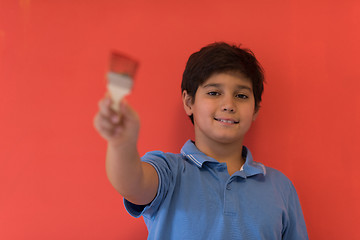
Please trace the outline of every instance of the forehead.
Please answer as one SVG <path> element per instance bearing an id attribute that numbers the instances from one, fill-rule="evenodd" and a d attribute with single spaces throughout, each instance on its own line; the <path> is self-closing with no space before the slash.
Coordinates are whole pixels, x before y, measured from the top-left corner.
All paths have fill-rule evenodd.
<path id="1" fill-rule="evenodd" d="M 227 85 L 225 86 L 239 87 L 246 87 L 252 89 L 252 83 L 251 79 L 247 77 L 243 74 L 238 72 L 226 72 L 224 73 L 216 73 L 212 75 L 200 85 L 201 87 L 216 86 L 222 86 Z"/>

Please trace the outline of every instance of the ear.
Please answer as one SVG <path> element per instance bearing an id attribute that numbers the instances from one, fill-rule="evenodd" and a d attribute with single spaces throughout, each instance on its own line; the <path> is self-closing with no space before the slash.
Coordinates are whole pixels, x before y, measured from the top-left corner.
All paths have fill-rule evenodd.
<path id="1" fill-rule="evenodd" d="M 182 94 L 182 98 L 185 111 L 188 116 L 191 116 L 193 114 L 192 109 L 193 102 L 192 101 L 192 97 L 188 94 L 186 90 L 184 90 Z"/>

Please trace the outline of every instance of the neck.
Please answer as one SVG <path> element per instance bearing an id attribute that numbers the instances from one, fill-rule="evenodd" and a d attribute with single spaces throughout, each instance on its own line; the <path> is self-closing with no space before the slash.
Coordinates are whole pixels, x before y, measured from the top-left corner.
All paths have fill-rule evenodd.
<path id="1" fill-rule="evenodd" d="M 238 141 L 229 143 L 224 143 L 207 140 L 206 142 L 197 140 L 196 138 L 195 143 L 195 144 L 199 150 L 203 152 L 205 154 L 215 159 L 220 162 L 225 162 L 229 165 L 231 165 L 237 168 L 239 165 L 239 170 L 245 161 L 242 157 L 242 147 L 243 147 L 242 143 L 242 139 Z"/>

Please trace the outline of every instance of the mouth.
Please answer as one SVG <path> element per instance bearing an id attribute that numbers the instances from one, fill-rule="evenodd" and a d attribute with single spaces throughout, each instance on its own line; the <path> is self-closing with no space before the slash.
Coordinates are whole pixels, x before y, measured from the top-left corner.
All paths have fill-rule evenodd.
<path id="1" fill-rule="evenodd" d="M 230 124 L 238 124 L 239 122 L 240 121 L 232 120 L 234 119 L 220 118 L 215 118 L 214 116 L 214 120 L 225 123 Z"/>

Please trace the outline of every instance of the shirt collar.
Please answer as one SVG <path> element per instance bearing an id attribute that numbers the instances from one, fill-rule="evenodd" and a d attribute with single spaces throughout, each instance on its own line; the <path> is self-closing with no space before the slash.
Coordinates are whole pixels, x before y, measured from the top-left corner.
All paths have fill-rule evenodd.
<path id="1" fill-rule="evenodd" d="M 208 156 L 199 150 L 191 140 L 188 140 L 184 145 L 182 149 L 181 150 L 181 154 L 195 164 L 200 168 L 202 167 L 205 162 L 214 162 L 218 163 L 218 161 Z M 243 154 L 246 156 L 246 160 L 244 165 L 243 166 L 243 170 L 246 174 L 248 176 L 256 175 L 257 174 L 261 174 L 266 175 L 266 169 L 264 165 L 260 163 L 253 161 L 253 158 L 249 149 L 244 146 L 243 147 Z"/>

